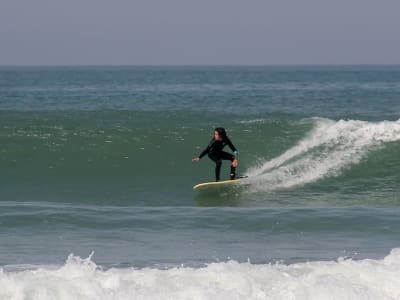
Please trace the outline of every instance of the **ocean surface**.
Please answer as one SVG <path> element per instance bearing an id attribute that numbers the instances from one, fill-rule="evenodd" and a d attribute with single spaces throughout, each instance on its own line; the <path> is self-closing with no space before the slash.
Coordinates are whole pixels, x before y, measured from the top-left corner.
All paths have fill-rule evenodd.
<path id="1" fill-rule="evenodd" d="M 400 299 L 400 66 L 281 66 L 259 67 L 212 66 L 196 67 L 100 67 L 0 67 L 0 299 L 395 299 Z M 239 151 L 239 174 L 248 176 L 242 184 L 193 192 L 192 185 L 214 179 L 214 164 L 206 157 L 196 164 L 190 161 L 208 145 L 215 127 L 223 126 Z M 229 178 L 229 163 L 223 162 L 222 177 Z"/>

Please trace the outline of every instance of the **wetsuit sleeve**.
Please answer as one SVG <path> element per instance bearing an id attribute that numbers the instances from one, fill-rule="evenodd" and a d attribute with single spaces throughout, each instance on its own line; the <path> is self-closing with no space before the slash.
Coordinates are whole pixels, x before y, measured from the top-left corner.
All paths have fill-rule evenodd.
<path id="1" fill-rule="evenodd" d="M 203 151 L 199 156 L 200 159 L 204 156 L 209 153 L 209 151 L 211 148 L 214 142 L 214 137 L 210 142 L 208 146 Z"/>
<path id="2" fill-rule="evenodd" d="M 226 141 L 227 144 L 233 152 L 237 152 L 237 150 L 235 146 L 233 144 L 229 138 L 227 138 Z"/>

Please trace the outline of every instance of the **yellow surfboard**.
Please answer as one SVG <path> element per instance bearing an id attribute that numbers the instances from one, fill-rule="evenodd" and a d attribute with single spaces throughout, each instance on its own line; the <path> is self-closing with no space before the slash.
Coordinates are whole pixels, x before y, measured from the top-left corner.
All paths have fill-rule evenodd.
<path id="1" fill-rule="evenodd" d="M 215 182 L 207 182 L 198 184 L 194 186 L 193 185 L 193 190 L 196 190 L 209 187 L 218 186 L 229 185 L 234 184 L 240 181 L 245 178 L 247 178 L 247 176 L 242 176 L 238 178 L 233 180 L 228 180 Z"/>

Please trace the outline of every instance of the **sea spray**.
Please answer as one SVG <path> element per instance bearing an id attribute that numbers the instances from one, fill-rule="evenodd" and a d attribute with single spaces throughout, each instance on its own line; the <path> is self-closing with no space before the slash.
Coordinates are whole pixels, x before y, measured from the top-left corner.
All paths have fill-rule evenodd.
<path id="1" fill-rule="evenodd" d="M 326 177 L 339 175 L 342 171 L 351 166 L 360 162 L 365 155 L 388 142 L 400 141 L 400 121 L 393 121 L 371 122 L 355 120 L 342 120 L 336 121 L 320 118 L 314 118 L 315 126 L 306 136 L 295 145 L 274 159 L 261 163 L 256 166 L 248 169 L 247 175 L 251 178 L 247 181 L 252 183 L 254 190 L 274 190 L 284 188 L 288 188 L 309 183 L 314 182 Z"/>

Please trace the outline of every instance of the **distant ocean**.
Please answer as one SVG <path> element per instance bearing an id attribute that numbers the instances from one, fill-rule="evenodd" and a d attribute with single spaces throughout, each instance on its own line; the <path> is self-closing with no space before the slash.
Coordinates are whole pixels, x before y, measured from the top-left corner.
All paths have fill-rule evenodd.
<path id="1" fill-rule="evenodd" d="M 253 67 L 216 66 L 194 67 L 100 67 L 0 67 L 0 299 L 334 299 L 400 299 L 400 66 L 287 66 Z M 250 176 L 241 185 L 198 192 L 191 189 L 194 184 L 214 179 L 214 164 L 205 156 L 198 164 L 190 161 L 205 148 L 216 126 L 223 126 L 239 151 L 239 173 Z M 224 162 L 221 177 L 228 178 L 229 164 Z"/>

